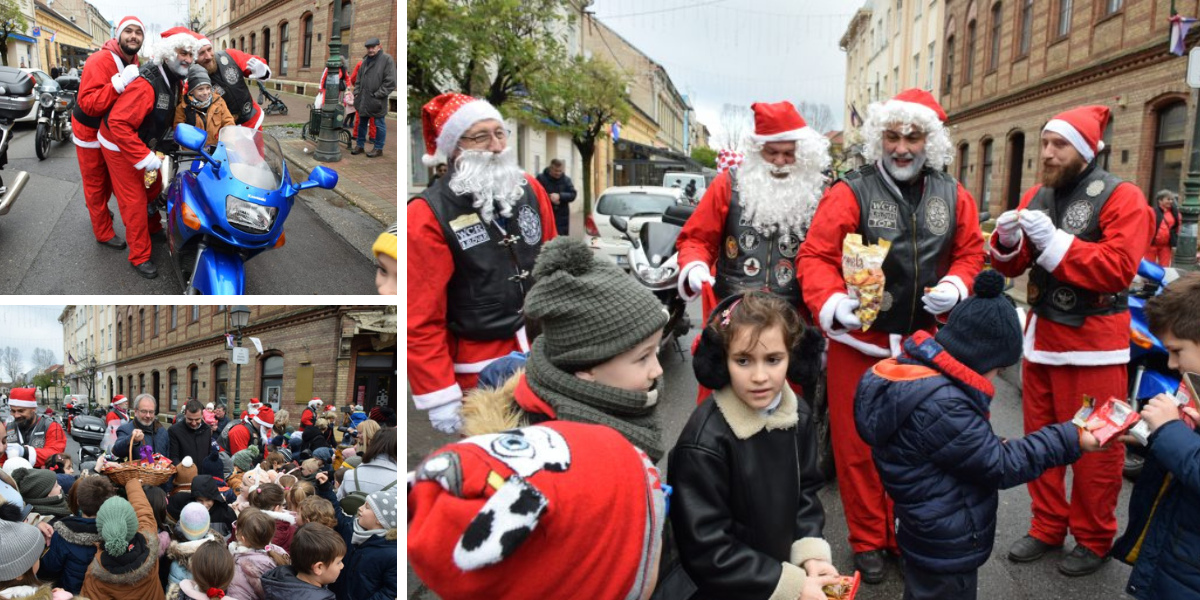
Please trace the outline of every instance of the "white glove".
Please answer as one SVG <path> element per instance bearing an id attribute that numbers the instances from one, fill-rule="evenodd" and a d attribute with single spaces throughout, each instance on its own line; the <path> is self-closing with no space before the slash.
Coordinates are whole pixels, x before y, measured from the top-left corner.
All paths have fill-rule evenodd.
<path id="1" fill-rule="evenodd" d="M 247 67 L 251 72 L 250 77 L 254 79 L 266 79 L 270 72 L 268 66 L 264 63 L 256 58 L 250 58 L 247 62 Z"/>
<path id="2" fill-rule="evenodd" d="M 855 315 L 854 311 L 860 307 L 860 301 L 847 297 L 841 299 L 835 307 L 835 321 L 840 324 L 845 328 L 850 330 L 861 329 L 862 323 L 860 319 Z"/>
<path id="3" fill-rule="evenodd" d="M 123 70 L 112 76 L 111 81 L 114 88 L 119 94 L 123 92 L 126 86 L 139 76 L 139 68 L 135 65 L 126 65 Z"/>
<path id="4" fill-rule="evenodd" d="M 154 152 L 150 152 L 149 154 L 136 164 L 134 165 L 134 169 L 143 170 L 147 172 L 159 170 L 162 165 L 162 161 Z"/>
<path id="5" fill-rule="evenodd" d="M 1019 221 L 1021 227 L 1038 250 L 1044 250 L 1053 237 L 1057 229 L 1048 215 L 1044 212 L 1037 210 L 1023 210 L 1020 214 Z"/>
<path id="6" fill-rule="evenodd" d="M 941 282 L 922 297 L 922 302 L 926 311 L 934 315 L 942 314 L 949 311 L 961 300 L 959 291 L 954 285 L 948 282 Z"/>
<path id="7" fill-rule="evenodd" d="M 1020 228 L 1018 211 L 1014 210 L 1010 210 L 1001 214 L 997 219 L 995 230 L 1000 244 L 1004 247 L 1010 249 L 1014 248 L 1019 245 L 1023 233 Z"/>
<path id="8" fill-rule="evenodd" d="M 9 443 L 6 448 L 6 453 L 9 459 L 21 458 L 24 452 L 24 448 L 19 444 Z"/>
<path id="9" fill-rule="evenodd" d="M 687 278 L 687 282 L 690 289 L 695 293 L 699 293 L 704 283 L 713 285 L 717 282 L 709 270 L 708 266 L 702 264 L 692 268 L 689 272 Z"/>
<path id="10" fill-rule="evenodd" d="M 446 434 L 454 434 L 461 430 L 462 426 L 461 411 L 461 400 L 453 400 L 455 401 L 432 408 L 428 411 L 430 420 L 434 428 L 439 431 Z"/>

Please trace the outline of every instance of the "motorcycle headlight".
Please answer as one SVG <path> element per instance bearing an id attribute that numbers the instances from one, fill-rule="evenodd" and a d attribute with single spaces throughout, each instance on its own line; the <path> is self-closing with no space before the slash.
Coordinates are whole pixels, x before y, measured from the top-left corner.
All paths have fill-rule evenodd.
<path id="1" fill-rule="evenodd" d="M 49 109 L 53 106 L 54 102 L 54 96 L 47 92 L 41 94 L 39 101 L 40 105 L 44 108 Z"/>
<path id="2" fill-rule="evenodd" d="M 676 268 L 671 266 L 655 268 L 647 266 L 643 266 L 638 269 L 638 274 L 641 279 L 646 282 L 653 285 L 662 283 L 666 281 L 675 274 Z"/>
<path id="3" fill-rule="evenodd" d="M 227 206 L 226 217 L 230 225 L 249 233 L 263 234 L 269 232 L 277 215 L 278 209 L 274 207 L 268 207 L 252 203 L 233 196 L 227 196 L 226 202 Z"/>

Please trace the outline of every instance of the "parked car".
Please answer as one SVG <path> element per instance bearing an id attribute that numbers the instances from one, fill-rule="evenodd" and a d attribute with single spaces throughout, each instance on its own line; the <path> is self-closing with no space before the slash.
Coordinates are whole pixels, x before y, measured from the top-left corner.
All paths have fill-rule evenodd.
<path id="1" fill-rule="evenodd" d="M 35 84 L 35 98 L 40 98 L 42 93 L 47 92 L 56 95 L 60 88 L 59 84 L 45 72 L 38 69 L 22 68 L 21 71 L 29 73 L 34 80 Z M 36 103 L 27 114 L 16 119 L 15 122 L 32 122 L 36 121 L 37 115 L 37 108 Z"/>
<path id="2" fill-rule="evenodd" d="M 585 228 L 590 239 L 590 246 L 596 256 L 610 260 L 625 269 L 629 269 L 628 254 L 631 246 L 629 241 L 610 224 L 610 217 L 619 216 L 628 220 L 630 236 L 635 238 L 643 223 L 650 221 L 661 222 L 663 214 L 668 207 L 687 204 L 681 189 L 655 186 L 617 186 L 604 190 L 596 202 L 592 214 L 585 217 Z"/>

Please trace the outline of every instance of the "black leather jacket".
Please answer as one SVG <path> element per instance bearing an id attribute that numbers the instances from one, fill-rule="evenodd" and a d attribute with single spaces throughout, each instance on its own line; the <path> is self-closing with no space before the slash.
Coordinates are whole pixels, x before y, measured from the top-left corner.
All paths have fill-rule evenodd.
<path id="1" fill-rule="evenodd" d="M 738 438 L 711 395 L 692 414 L 669 457 L 668 479 L 673 488 L 670 517 L 683 568 L 700 590 L 692 599 L 710 598 L 766 600 L 775 591 L 795 540 L 823 537 L 824 511 L 817 494 L 823 483 L 817 467 L 816 442 L 807 401 L 797 399 L 798 423 L 792 427 L 759 430 L 745 439 Z"/>

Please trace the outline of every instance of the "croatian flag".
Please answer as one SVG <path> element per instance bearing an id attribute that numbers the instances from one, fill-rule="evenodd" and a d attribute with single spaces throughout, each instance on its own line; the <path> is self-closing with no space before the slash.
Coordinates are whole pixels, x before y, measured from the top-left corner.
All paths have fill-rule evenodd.
<path id="1" fill-rule="evenodd" d="M 1172 15 L 1169 19 L 1171 23 L 1170 34 L 1170 52 L 1175 55 L 1182 56 L 1186 53 L 1185 43 L 1185 39 L 1190 28 L 1198 20 L 1195 18 L 1190 18 L 1177 15 Z"/>

